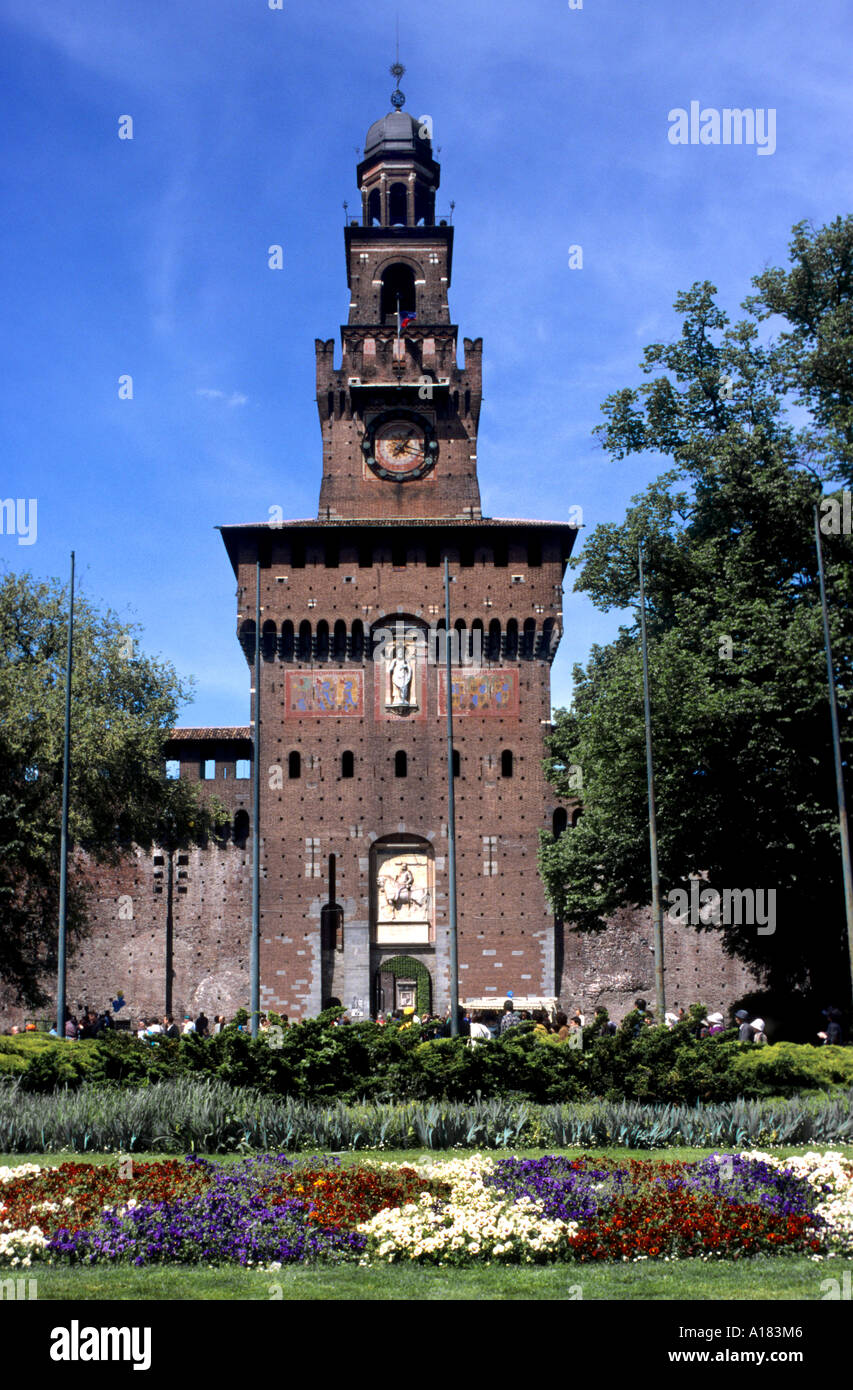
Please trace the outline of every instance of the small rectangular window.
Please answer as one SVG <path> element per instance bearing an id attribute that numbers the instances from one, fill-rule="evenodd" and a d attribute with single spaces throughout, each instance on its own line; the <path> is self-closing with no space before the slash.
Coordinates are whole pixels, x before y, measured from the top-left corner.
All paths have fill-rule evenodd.
<path id="1" fill-rule="evenodd" d="M 205 759 L 203 765 L 203 780 L 214 780 L 216 775 L 215 768 L 215 759 Z"/>
<path id="2" fill-rule="evenodd" d="M 247 780 L 251 777 L 250 763 L 250 759 L 241 759 L 236 762 L 235 778 Z"/>
<path id="3" fill-rule="evenodd" d="M 180 762 L 176 759 L 170 759 L 166 761 L 166 776 L 167 780 L 180 780 Z"/>

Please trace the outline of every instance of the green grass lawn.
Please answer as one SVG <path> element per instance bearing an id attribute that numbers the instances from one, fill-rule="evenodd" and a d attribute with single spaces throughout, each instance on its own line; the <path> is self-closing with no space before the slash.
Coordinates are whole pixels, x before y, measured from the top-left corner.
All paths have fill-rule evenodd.
<path id="1" fill-rule="evenodd" d="M 125 1266 L 85 1268 L 38 1266 L 27 1273 L 37 1276 L 39 1301 L 116 1300 L 223 1300 L 378 1301 L 539 1300 L 705 1301 L 726 1300 L 821 1300 L 821 1281 L 829 1275 L 839 1277 L 839 1261 L 816 1263 L 799 1256 L 761 1257 L 741 1262 L 689 1259 L 670 1264 L 576 1265 L 564 1264 L 540 1267 L 494 1266 L 464 1269 L 434 1269 L 399 1265 L 364 1268 L 352 1265 L 289 1268 L 273 1274 L 227 1267 L 215 1269 L 169 1266 L 140 1270 Z"/>
<path id="2" fill-rule="evenodd" d="M 35 1265 L 27 1274 L 37 1279 L 39 1301 L 251 1300 L 350 1301 L 589 1300 L 653 1301 L 780 1300 L 821 1301 L 821 1280 L 839 1277 L 846 1264 L 838 1259 L 816 1262 L 802 1256 L 779 1256 L 731 1261 L 680 1260 L 672 1263 L 604 1264 L 525 1267 L 494 1265 L 463 1269 L 439 1269 L 400 1265 L 295 1267 L 272 1273 L 230 1267 L 164 1266 L 141 1269 L 126 1266 L 80 1267 Z M 468 1150 L 442 1152 L 392 1151 L 340 1154 L 343 1164 L 363 1162 L 367 1156 L 396 1164 L 425 1158 L 438 1161 L 469 1155 Z M 47 1166 L 69 1161 L 116 1164 L 116 1154 L 0 1155 L 0 1165 L 16 1166 L 29 1161 Z M 709 1151 L 683 1148 L 649 1152 L 613 1148 L 594 1151 L 618 1159 L 633 1157 L 655 1160 L 700 1159 Z M 809 1151 L 806 1145 L 773 1149 L 781 1158 Z M 158 1161 L 169 1155 L 135 1153 L 136 1161 Z M 542 1150 L 512 1150 L 517 1157 L 540 1157 Z M 238 1155 L 216 1155 L 216 1162 L 233 1163 Z M 853 1157 L 853 1146 L 832 1145 Z M 576 1156 L 584 1150 L 550 1150 Z"/>
<path id="3" fill-rule="evenodd" d="M 655 1161 L 700 1160 L 714 1150 L 692 1147 L 674 1147 L 657 1150 L 629 1149 L 616 1146 L 587 1149 L 550 1147 L 546 1148 L 519 1148 L 479 1151 L 495 1158 L 508 1157 L 537 1158 L 546 1153 L 566 1155 L 570 1157 L 604 1155 L 617 1160 L 632 1158 Z M 343 1164 L 355 1164 L 370 1161 L 405 1164 L 427 1161 L 437 1162 L 470 1156 L 476 1150 L 468 1149 L 446 1150 L 365 1150 L 336 1152 Z M 0 1166 L 15 1166 L 26 1162 L 51 1167 L 66 1162 L 117 1164 L 120 1156 L 115 1153 L 98 1153 L 84 1154 L 70 1151 L 49 1153 L 11 1154 L 0 1153 Z M 781 1158 L 807 1153 L 816 1149 L 839 1151 L 853 1158 L 853 1145 L 835 1143 L 824 1145 L 775 1146 L 766 1150 Z M 133 1161 L 144 1162 L 181 1159 L 182 1155 L 140 1151 L 132 1154 Z M 203 1155 L 213 1161 L 229 1164 L 247 1155 L 235 1153 Z M 314 1149 L 290 1156 L 307 1158 L 320 1151 Z M 744 1150 L 729 1146 L 725 1151 L 735 1153 Z"/>

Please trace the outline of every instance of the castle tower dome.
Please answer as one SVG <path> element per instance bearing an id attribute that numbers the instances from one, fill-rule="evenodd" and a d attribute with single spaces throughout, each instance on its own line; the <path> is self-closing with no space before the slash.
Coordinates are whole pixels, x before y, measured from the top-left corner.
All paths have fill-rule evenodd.
<path id="1" fill-rule="evenodd" d="M 435 196 L 440 180 L 440 167 L 433 157 L 431 117 L 417 119 L 401 108 L 405 98 L 399 87 L 392 95 L 394 110 L 373 123 L 367 132 L 362 159 L 357 168 L 357 179 L 362 198 L 362 218 L 364 226 L 433 226 L 435 217 Z M 405 68 L 397 62 L 392 67 L 392 73 L 399 78 Z"/>

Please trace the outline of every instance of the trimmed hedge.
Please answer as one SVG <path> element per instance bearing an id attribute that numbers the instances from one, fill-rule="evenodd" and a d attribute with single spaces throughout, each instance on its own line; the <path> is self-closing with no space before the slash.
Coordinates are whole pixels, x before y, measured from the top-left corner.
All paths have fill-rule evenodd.
<path id="1" fill-rule="evenodd" d="M 494 1040 L 471 1046 L 465 1038 L 425 1040 L 419 1028 L 380 1027 L 370 1022 L 331 1028 L 329 1015 L 252 1039 L 232 1026 L 214 1038 L 185 1037 L 144 1042 L 121 1032 L 96 1041 L 75 1044 L 54 1040 L 48 1047 L 32 1048 L 28 1040 L 7 1039 L 2 1050 L 20 1076 L 22 1090 L 49 1092 L 56 1087 L 149 1085 L 182 1076 L 207 1077 L 267 1094 L 318 1101 L 323 1099 L 392 1101 L 440 1099 L 467 1102 L 483 1097 L 503 1096 L 545 1104 L 594 1098 L 687 1104 L 786 1095 L 853 1085 L 853 1049 L 782 1043 L 772 1046 L 739 1043 L 733 1034 L 697 1040 L 688 1021 L 672 1029 L 641 1027 L 631 1014 L 614 1036 L 602 1031 L 602 1021 L 584 1030 L 584 1049 L 576 1050 L 523 1024 Z M 23 1071 L 18 1060 L 31 1048 L 29 1061 Z"/>

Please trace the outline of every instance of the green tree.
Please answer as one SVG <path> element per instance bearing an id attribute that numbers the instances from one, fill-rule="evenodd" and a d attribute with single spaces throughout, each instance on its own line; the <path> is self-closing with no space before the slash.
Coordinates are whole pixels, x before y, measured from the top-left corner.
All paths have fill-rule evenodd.
<path id="1" fill-rule="evenodd" d="M 769 988 L 814 990 L 836 998 L 849 980 L 832 756 L 813 534 L 813 504 L 821 497 L 821 477 L 843 477 L 850 458 L 850 306 L 853 217 L 816 233 L 796 227 L 790 271 L 770 270 L 753 281 L 759 292 L 744 303 L 750 317 L 733 325 L 716 303 L 714 285 L 699 283 L 675 301 L 684 324 L 676 342 L 647 347 L 643 367 L 651 382 L 618 391 L 603 403 L 602 443 L 614 459 L 641 452 L 662 456 L 671 466 L 634 501 L 623 524 L 597 526 L 579 559 L 576 587 L 604 611 L 638 602 L 637 545 L 644 543 L 662 891 L 689 889 L 689 875 L 707 873 L 711 887 L 776 890 L 775 932 L 745 924 L 724 927 L 726 949 L 764 970 Z M 644 739 L 639 620 L 622 627 L 614 643 L 593 649 L 586 668 L 576 667 L 573 709 L 558 712 L 545 772 L 559 792 L 570 796 L 569 767 L 583 769 L 583 813 L 576 827 L 558 838 L 541 834 L 540 868 L 552 908 L 578 930 L 598 930 L 618 907 L 650 903 Z M 841 534 L 824 537 L 843 735 L 850 736 L 849 685 L 853 638 L 853 537 Z M 764 343 L 758 321 L 770 312 L 790 315 L 791 332 Z M 807 425 L 792 421 L 792 403 L 808 413 Z"/>
<path id="2" fill-rule="evenodd" d="M 86 928 L 86 863 L 117 861 L 132 841 L 148 848 L 164 835 L 203 838 L 223 819 L 224 810 L 215 800 L 202 804 L 188 782 L 166 780 L 164 743 L 191 688 L 179 680 L 173 668 L 138 652 L 136 630 L 109 612 L 100 613 L 79 594 L 75 596 L 74 674 L 72 684 L 72 750 L 70 808 L 69 934 L 72 942 Z M 38 582 L 28 575 L 6 574 L 0 583 L 0 923 L 0 975 L 21 1001 L 32 1006 L 46 1002 L 39 980 L 55 968 L 58 918 L 58 895 L 68 593 L 58 582 Z"/>

